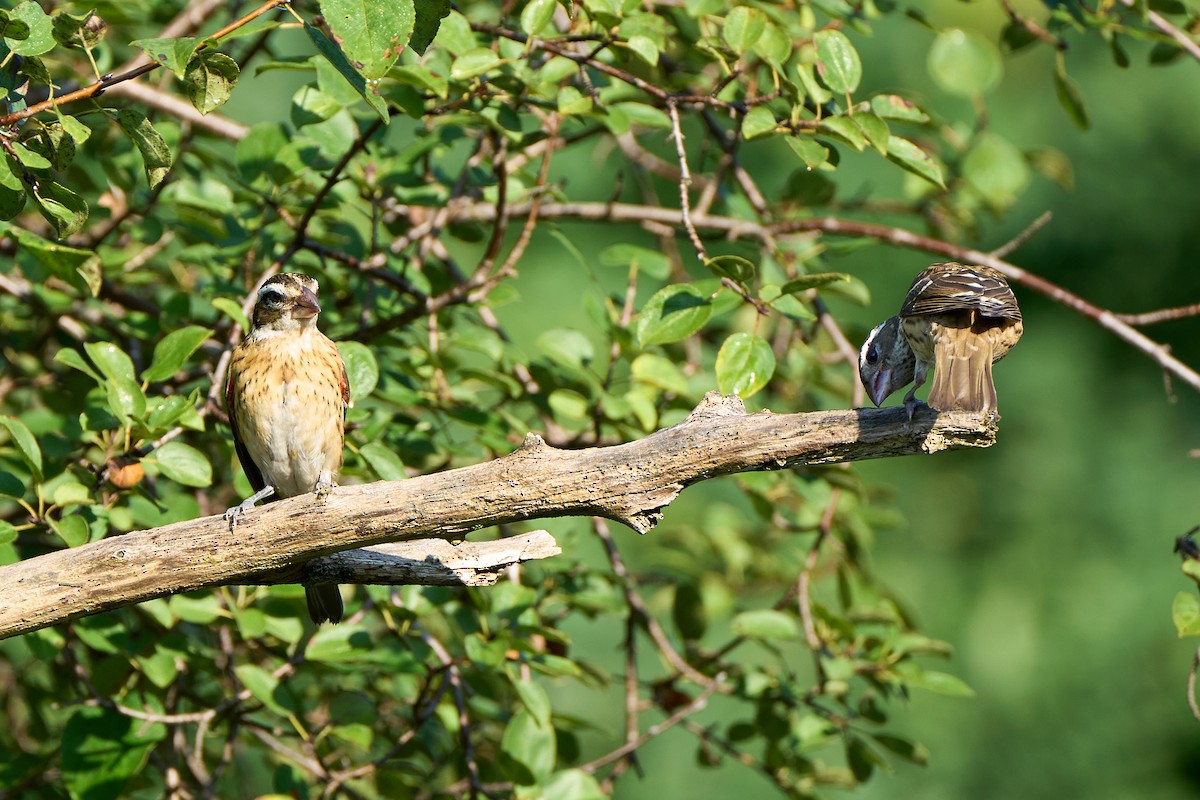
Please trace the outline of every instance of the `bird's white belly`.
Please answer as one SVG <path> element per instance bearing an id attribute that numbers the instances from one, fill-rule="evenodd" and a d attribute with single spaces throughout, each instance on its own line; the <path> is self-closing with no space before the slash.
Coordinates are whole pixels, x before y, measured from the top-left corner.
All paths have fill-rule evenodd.
<path id="1" fill-rule="evenodd" d="M 244 430 L 243 440 L 254 463 L 259 466 L 266 484 L 274 486 L 279 497 L 289 497 L 313 492 L 323 471 L 332 479 L 341 462 L 342 438 L 342 419 L 340 413 L 333 412 L 332 403 L 326 398 L 315 397 L 312 383 L 300 384 L 283 382 L 274 387 L 253 418 L 252 430 Z"/>

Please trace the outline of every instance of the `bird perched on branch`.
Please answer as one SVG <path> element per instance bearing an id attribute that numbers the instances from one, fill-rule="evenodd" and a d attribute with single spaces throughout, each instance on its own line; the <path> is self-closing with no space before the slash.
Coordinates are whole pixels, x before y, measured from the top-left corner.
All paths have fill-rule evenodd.
<path id="1" fill-rule="evenodd" d="M 238 458 L 256 494 L 225 512 L 231 527 L 260 500 L 284 498 L 315 492 L 322 497 L 332 490 L 334 477 L 342 462 L 345 410 L 350 399 L 346 367 L 335 344 L 316 328 L 319 311 L 317 280 L 297 273 L 282 273 L 269 278 L 259 290 L 248 335 L 232 353 L 226 390 L 227 409 Z M 309 615 L 315 623 L 340 621 L 344 610 L 340 593 L 335 583 L 305 586 Z"/>
<path id="2" fill-rule="evenodd" d="M 929 395 L 929 405 L 938 410 L 963 410 L 985 414 L 998 409 L 992 367 L 1017 343 L 1023 331 L 1022 317 L 1013 292 L 1001 273 L 991 268 L 947 262 L 933 265 L 921 272 L 911 285 L 898 316 L 889 319 L 873 330 L 860 355 L 860 375 L 870 396 L 877 405 L 911 376 L 915 383 L 904 399 L 910 420 L 916 407 L 915 392 L 924 382 L 931 367 L 935 372 Z"/>

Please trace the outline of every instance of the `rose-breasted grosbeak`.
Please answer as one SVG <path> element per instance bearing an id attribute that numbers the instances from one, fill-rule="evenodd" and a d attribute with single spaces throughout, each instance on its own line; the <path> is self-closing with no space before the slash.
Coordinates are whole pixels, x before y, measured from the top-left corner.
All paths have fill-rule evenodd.
<path id="1" fill-rule="evenodd" d="M 860 351 L 859 368 L 860 378 L 869 398 L 877 407 L 897 389 L 914 380 L 915 357 L 900 329 L 900 317 L 893 316 L 874 328 L 868 336 Z"/>
<path id="2" fill-rule="evenodd" d="M 1022 317 L 1014 294 L 1001 273 L 986 266 L 966 266 L 952 262 L 932 264 L 919 274 L 908 291 L 899 313 L 900 329 L 915 357 L 914 385 L 904 401 L 911 412 L 915 404 L 915 391 L 923 383 L 930 368 L 935 370 L 927 404 L 938 410 L 961 410 L 984 413 L 997 410 L 997 399 L 991 366 L 1009 352 L 1023 333 Z"/>
<path id="3" fill-rule="evenodd" d="M 291 497 L 311 492 L 328 493 L 342 461 L 345 411 L 350 397 L 346 369 L 336 345 L 315 326 L 320 309 L 317 280 L 297 273 L 282 273 L 269 278 L 259 290 L 249 333 L 232 354 L 226 391 L 227 409 L 238 458 L 256 494 L 225 512 L 231 526 L 259 500 Z M 305 586 L 309 615 L 315 623 L 340 621 L 343 613 L 342 597 L 336 584 Z"/>

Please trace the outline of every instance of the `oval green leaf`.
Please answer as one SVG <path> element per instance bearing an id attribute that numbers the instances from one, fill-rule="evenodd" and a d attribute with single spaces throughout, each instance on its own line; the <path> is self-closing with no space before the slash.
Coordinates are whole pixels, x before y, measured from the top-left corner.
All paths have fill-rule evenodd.
<path id="1" fill-rule="evenodd" d="M 637 325 L 637 339 L 642 346 L 667 343 L 683 339 L 700 329 L 707 321 L 712 311 L 712 300 L 690 284 L 675 284 L 664 288 L 651 297 L 640 314 Z"/>
<path id="2" fill-rule="evenodd" d="M 212 484 L 212 468 L 206 457 L 197 449 L 178 441 L 171 441 L 158 448 L 153 457 L 164 476 L 183 485 L 197 487 L 206 487 Z"/>
<path id="3" fill-rule="evenodd" d="M 862 67 L 859 55 L 847 36 L 839 30 L 826 29 L 815 32 L 814 39 L 817 49 L 817 72 L 824 84 L 834 92 L 849 94 L 856 90 L 862 78 Z"/>
<path id="4" fill-rule="evenodd" d="M 716 361 L 716 374 L 718 387 L 723 394 L 733 394 L 743 398 L 749 397 L 764 387 L 772 376 L 775 368 L 775 358 L 770 346 L 765 340 L 746 332 L 737 332 L 728 337 L 719 350 Z"/>
<path id="5" fill-rule="evenodd" d="M 1003 67 L 1000 55 L 995 45 L 978 34 L 953 27 L 940 33 L 929 50 L 927 65 L 932 78 L 947 93 L 960 96 L 971 97 L 989 92 L 1000 82 L 1003 74 Z"/>

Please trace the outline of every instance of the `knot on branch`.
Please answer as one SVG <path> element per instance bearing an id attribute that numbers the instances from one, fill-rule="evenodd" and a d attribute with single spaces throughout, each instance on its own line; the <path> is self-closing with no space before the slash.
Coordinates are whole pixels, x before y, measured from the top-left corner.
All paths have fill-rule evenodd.
<path id="1" fill-rule="evenodd" d="M 746 415 L 745 405 L 741 398 L 736 395 L 723 395 L 717 391 L 711 391 L 706 393 L 700 402 L 689 414 L 685 421 L 691 422 L 715 417 L 738 416 Z"/>

